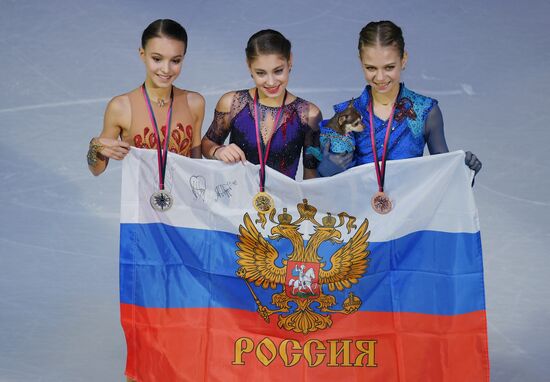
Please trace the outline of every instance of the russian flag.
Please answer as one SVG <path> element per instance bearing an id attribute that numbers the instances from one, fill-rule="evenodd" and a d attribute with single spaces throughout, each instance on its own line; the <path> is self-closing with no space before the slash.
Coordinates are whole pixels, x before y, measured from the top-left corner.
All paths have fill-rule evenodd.
<path id="1" fill-rule="evenodd" d="M 369 201 L 378 188 L 373 164 L 360 166 L 333 177 L 297 182 L 268 168 L 265 189 L 273 197 L 275 208 L 269 215 L 258 215 L 251 202 L 259 187 L 258 165 L 226 165 L 217 161 L 197 160 L 169 154 L 165 186 L 175 201 L 170 210 L 159 213 L 150 206 L 150 197 L 158 188 L 157 159 L 155 151 L 132 148 L 123 163 L 120 247 L 120 284 L 121 320 L 128 347 L 126 374 L 138 381 L 393 381 L 489 381 L 489 369 L 482 254 L 478 217 L 471 187 L 472 174 L 464 164 L 464 152 L 387 162 L 385 189 L 393 203 L 393 209 L 387 216 L 375 213 Z"/>

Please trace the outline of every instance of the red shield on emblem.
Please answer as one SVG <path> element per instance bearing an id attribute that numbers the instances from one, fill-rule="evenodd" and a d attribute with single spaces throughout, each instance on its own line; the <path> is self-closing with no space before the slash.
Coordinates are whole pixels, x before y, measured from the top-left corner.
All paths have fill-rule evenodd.
<path id="1" fill-rule="evenodd" d="M 320 296 L 320 286 L 318 283 L 320 263 L 310 262 L 288 261 L 285 286 L 286 295 L 291 298 L 315 299 Z"/>

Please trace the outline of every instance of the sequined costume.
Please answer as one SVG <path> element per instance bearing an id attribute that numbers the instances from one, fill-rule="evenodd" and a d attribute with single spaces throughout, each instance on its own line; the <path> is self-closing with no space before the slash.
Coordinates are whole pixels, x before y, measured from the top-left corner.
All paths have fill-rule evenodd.
<path id="1" fill-rule="evenodd" d="M 174 100 L 171 127 L 169 146 L 169 151 L 178 154 L 189 157 L 191 153 L 193 124 L 192 115 L 187 100 L 187 91 L 174 87 Z M 130 131 L 132 144 L 136 147 L 140 148 L 157 149 L 157 142 L 154 131 L 147 109 L 147 105 L 143 97 L 140 87 L 127 94 L 130 100 L 132 117 Z M 164 147 L 164 141 L 167 129 L 166 120 L 168 106 L 161 107 L 152 102 L 152 105 L 160 131 L 161 146 Z"/>
<path id="2" fill-rule="evenodd" d="M 278 126 L 272 137 L 270 150 L 267 162 L 268 166 L 294 179 L 296 175 L 302 151 L 304 152 L 303 159 L 304 167 L 310 169 L 316 169 L 319 161 L 312 155 L 305 152 L 308 147 L 319 147 L 319 120 L 310 120 L 309 115 L 310 102 L 296 96 L 296 99 L 284 105 Z M 214 119 L 206 134 L 207 138 L 220 145 L 224 143 L 229 134 L 229 143 L 234 143 L 242 149 L 248 161 L 255 164 L 259 164 L 259 160 L 257 146 L 256 129 L 254 121 L 254 101 L 248 90 L 235 91 L 232 101 L 230 111 L 226 113 L 215 111 Z M 260 104 L 259 119 L 263 121 L 268 113 L 273 117 L 277 112 L 278 108 L 265 106 Z"/>
<path id="3" fill-rule="evenodd" d="M 443 134 L 443 123 L 436 100 L 416 93 L 408 89 L 402 84 L 395 111 L 391 134 L 389 139 L 387 156 L 389 160 L 402 159 L 422 156 L 425 144 L 428 143 L 431 154 L 448 151 Z M 363 122 L 366 128 L 361 132 L 353 132 L 356 146 L 354 157 L 355 165 L 359 165 L 374 162 L 370 133 L 370 125 L 368 107 L 370 97 L 368 85 L 361 95 L 354 100 L 354 106 L 361 113 Z M 373 118 L 376 144 L 380 158 L 382 154 L 384 139 L 388 122 L 380 119 L 375 114 Z M 351 101 L 347 100 L 334 106 L 335 113 L 345 109 Z M 430 114 L 435 117 L 429 118 Z"/>

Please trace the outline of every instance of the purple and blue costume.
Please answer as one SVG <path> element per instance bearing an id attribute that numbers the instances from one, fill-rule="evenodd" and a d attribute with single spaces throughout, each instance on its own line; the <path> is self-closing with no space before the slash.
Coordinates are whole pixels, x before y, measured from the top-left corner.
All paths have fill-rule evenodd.
<path id="1" fill-rule="evenodd" d="M 296 176 L 298 165 L 303 151 L 304 168 L 315 169 L 318 165 L 318 160 L 312 155 L 306 152 L 308 147 L 319 147 L 319 127 L 320 118 L 309 118 L 310 103 L 298 97 L 284 105 L 280 121 L 273 135 L 267 165 L 272 168 L 294 179 Z M 242 149 L 248 161 L 255 164 L 259 164 L 257 145 L 256 130 L 254 119 L 254 101 L 248 90 L 235 91 L 232 101 L 230 110 L 227 114 L 216 110 L 214 119 L 206 134 L 207 138 L 221 146 L 229 135 L 229 143 L 234 143 Z M 260 122 L 265 120 L 266 115 L 270 114 L 273 121 L 278 108 L 259 104 Z"/>

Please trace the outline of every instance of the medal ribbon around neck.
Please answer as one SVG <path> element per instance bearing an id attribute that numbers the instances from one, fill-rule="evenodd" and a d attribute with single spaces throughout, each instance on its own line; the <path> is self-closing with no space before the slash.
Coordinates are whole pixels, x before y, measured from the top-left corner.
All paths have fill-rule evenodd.
<path id="1" fill-rule="evenodd" d="M 266 146 L 264 154 L 263 149 L 265 146 L 260 134 L 260 122 L 258 116 L 258 90 L 256 87 L 254 98 L 254 119 L 256 131 L 257 145 L 259 159 L 260 165 L 260 192 L 264 192 L 265 180 L 265 168 L 266 164 L 269 154 L 271 142 L 277 128 L 278 123 L 283 109 L 286 101 L 287 93 L 286 88 L 284 95 L 282 103 L 277 112 L 274 122 L 271 134 L 267 143 L 267 148 Z"/>
<path id="2" fill-rule="evenodd" d="M 170 97 L 170 105 L 168 109 L 166 118 L 167 124 L 167 132 L 164 138 L 165 138 L 164 151 L 161 147 L 160 132 L 154 114 L 149 96 L 146 89 L 145 84 L 142 84 L 142 93 L 145 99 L 151 123 L 153 125 L 155 137 L 157 141 L 157 151 L 159 174 L 159 189 L 164 191 L 164 184 L 166 167 L 169 145 L 171 126 L 172 109 L 174 96 L 173 87 L 171 88 Z"/>
<path id="3" fill-rule="evenodd" d="M 386 165 L 388 144 L 395 112 L 396 106 L 399 100 L 401 92 L 401 88 L 397 97 L 392 107 L 392 108 L 386 131 L 383 148 L 382 158 L 381 163 L 382 161 L 381 167 L 378 160 L 377 149 L 376 145 L 374 129 L 373 106 L 373 99 L 372 92 L 370 92 L 370 98 L 368 107 L 369 115 L 370 129 L 371 143 L 373 154 L 374 163 L 376 172 L 379 189 L 379 192 L 383 193 L 384 191 L 385 169 Z"/>

